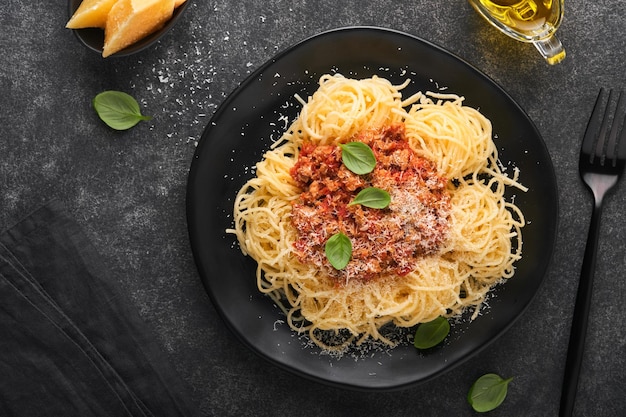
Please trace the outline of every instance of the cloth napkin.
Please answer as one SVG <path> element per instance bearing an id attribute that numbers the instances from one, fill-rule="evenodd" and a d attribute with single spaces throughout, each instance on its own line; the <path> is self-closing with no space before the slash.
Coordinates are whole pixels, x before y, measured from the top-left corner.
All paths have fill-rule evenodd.
<path id="1" fill-rule="evenodd" d="M 134 305 L 119 292 L 96 251 L 82 230 L 66 213 L 60 203 L 52 201 L 0 235 L 0 416 L 169 416 L 200 416 L 189 397 L 189 391 L 139 316 Z"/>

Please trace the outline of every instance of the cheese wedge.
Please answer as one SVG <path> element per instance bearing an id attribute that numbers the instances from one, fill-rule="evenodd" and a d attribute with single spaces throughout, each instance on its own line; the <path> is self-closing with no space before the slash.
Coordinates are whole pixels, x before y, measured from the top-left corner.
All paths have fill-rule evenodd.
<path id="1" fill-rule="evenodd" d="M 159 29 L 172 17 L 176 0 L 117 0 L 108 13 L 105 29 L 104 47 L 102 56 L 106 57 L 132 44 Z"/>
<path id="2" fill-rule="evenodd" d="M 87 27 L 105 28 L 106 23 L 109 12 L 117 0 L 83 0 L 66 25 L 66 28 L 72 29 L 89 28 Z"/>

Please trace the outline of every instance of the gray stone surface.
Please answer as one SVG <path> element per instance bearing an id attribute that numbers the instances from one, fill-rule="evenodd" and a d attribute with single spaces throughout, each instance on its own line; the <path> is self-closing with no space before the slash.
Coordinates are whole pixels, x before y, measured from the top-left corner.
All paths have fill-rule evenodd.
<path id="1" fill-rule="evenodd" d="M 119 288 L 129 293 L 184 378 L 192 385 L 194 396 L 207 416 L 408 416 L 471 416 L 465 397 L 473 380 L 487 371 L 515 377 L 506 400 L 491 416 L 556 416 L 571 316 L 592 201 L 577 175 L 578 147 L 599 86 L 623 88 L 626 65 L 624 57 L 626 9 L 608 1 L 568 1 L 560 35 L 569 55 L 563 63 L 552 68 L 541 61 L 533 47 L 507 38 L 480 20 L 465 0 L 371 1 L 209 1 L 193 0 L 184 18 L 159 44 L 133 57 L 104 59 L 83 47 L 64 26 L 68 18 L 66 2 L 56 0 L 42 4 L 20 0 L 8 0 L 0 13 L 0 230 L 53 197 L 62 200 L 89 234 L 118 279 Z M 461 366 L 428 383 L 392 393 L 362 393 L 331 388 L 292 375 L 261 360 L 236 340 L 220 319 L 202 287 L 190 252 L 185 221 L 185 189 L 188 170 L 198 140 L 214 111 L 239 82 L 276 53 L 305 38 L 325 30 L 350 25 L 375 25 L 408 32 L 448 49 L 492 77 L 526 110 L 544 137 L 556 168 L 560 195 L 560 226 L 554 259 L 546 280 L 527 312 L 503 336 Z M 626 276 L 626 184 L 624 180 L 606 204 L 586 356 L 582 372 L 576 415 L 612 417 L 626 416 Z M 123 90 L 138 98 L 145 113 L 155 118 L 123 133 L 113 132 L 100 122 L 90 105 L 91 98 L 104 89 Z"/>

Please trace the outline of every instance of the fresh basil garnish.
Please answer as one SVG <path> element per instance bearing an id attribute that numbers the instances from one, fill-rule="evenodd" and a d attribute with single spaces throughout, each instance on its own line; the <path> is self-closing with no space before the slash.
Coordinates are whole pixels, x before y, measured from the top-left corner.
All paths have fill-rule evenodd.
<path id="1" fill-rule="evenodd" d="M 339 145 L 342 151 L 342 161 L 349 170 L 358 175 L 368 174 L 368 173 L 372 172 L 376 164 L 375 156 L 372 150 L 369 146 L 362 142 L 355 141 Z"/>
<path id="2" fill-rule="evenodd" d="M 447 319 L 441 316 L 431 321 L 420 324 L 416 331 L 414 339 L 414 346 L 419 349 L 429 349 L 441 343 L 447 336 L 450 330 L 450 325 Z"/>
<path id="3" fill-rule="evenodd" d="M 490 373 L 484 375 L 477 379 L 470 389 L 468 395 L 467 400 L 474 410 L 478 412 L 488 412 L 498 407 L 504 400 L 507 394 L 508 385 L 513 378 L 504 379 L 496 374 Z"/>
<path id="4" fill-rule="evenodd" d="M 378 209 L 383 209 L 387 207 L 390 203 L 391 199 L 390 195 L 387 191 L 374 187 L 371 187 L 363 189 L 357 195 L 348 205 L 354 205 L 359 204 L 368 207 Z"/>
<path id="5" fill-rule="evenodd" d="M 133 97 L 128 94 L 123 92 L 110 90 L 97 94 L 91 103 L 102 121 L 115 130 L 126 130 L 134 126 L 141 121 L 151 119 L 151 117 L 142 115 L 138 103 Z"/>
<path id="6" fill-rule="evenodd" d="M 352 257 L 352 244 L 349 238 L 343 233 L 339 232 L 330 237 L 325 244 L 325 249 L 326 257 L 334 268 L 338 270 L 344 269 Z"/>

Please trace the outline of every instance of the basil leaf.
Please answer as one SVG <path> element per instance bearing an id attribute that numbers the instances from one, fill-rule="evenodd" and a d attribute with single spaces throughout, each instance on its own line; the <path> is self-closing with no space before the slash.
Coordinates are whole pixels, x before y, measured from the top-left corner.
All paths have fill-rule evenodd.
<path id="1" fill-rule="evenodd" d="M 126 130 L 134 126 L 141 121 L 151 119 L 151 116 L 143 116 L 140 111 L 139 105 L 135 99 L 128 94 L 118 91 L 105 91 L 95 96 L 92 102 L 93 107 L 102 121 L 115 130 Z"/>
<path id="2" fill-rule="evenodd" d="M 342 150 L 342 160 L 344 164 L 349 170 L 358 175 L 366 174 L 372 172 L 376 164 L 376 160 L 373 151 L 369 146 L 362 142 L 355 141 L 339 145 Z"/>
<path id="3" fill-rule="evenodd" d="M 508 385 L 513 378 L 504 379 L 496 374 L 490 373 L 482 376 L 473 384 L 469 391 L 467 399 L 474 410 L 478 412 L 485 412 L 490 411 L 498 407 L 504 400 L 507 394 Z"/>
<path id="4" fill-rule="evenodd" d="M 384 190 L 374 187 L 371 187 L 363 189 L 357 195 L 348 205 L 354 205 L 359 204 L 367 207 L 379 209 L 384 209 L 390 204 L 391 198 L 388 192 Z"/>
<path id="5" fill-rule="evenodd" d="M 420 324 L 416 331 L 414 339 L 414 346 L 419 349 L 429 349 L 441 343 L 447 336 L 450 330 L 450 325 L 447 319 L 440 316 L 432 321 Z"/>
<path id="6" fill-rule="evenodd" d="M 326 242 L 325 249 L 326 257 L 334 268 L 338 270 L 345 268 L 349 261 L 352 255 L 352 244 L 349 238 L 343 233 L 339 232 L 330 237 Z"/>

